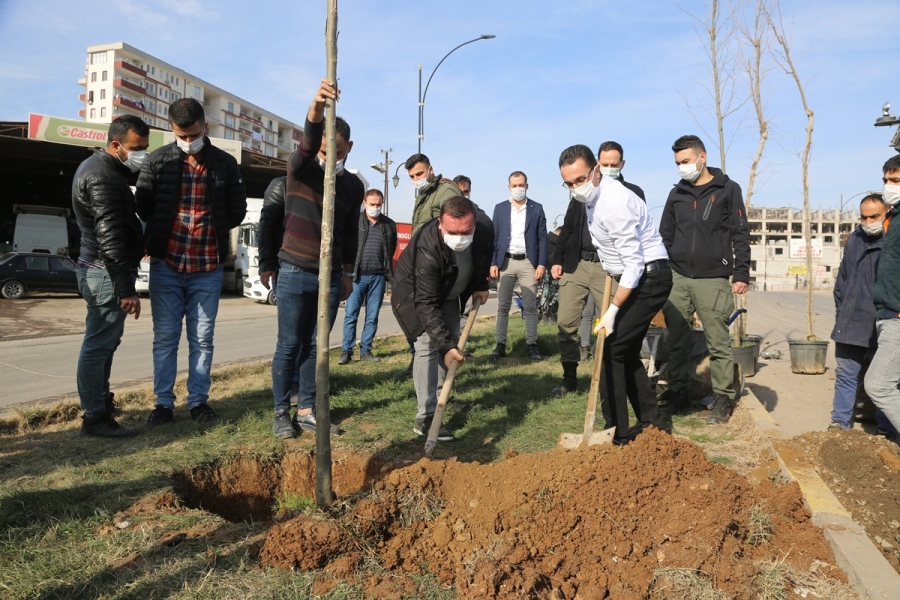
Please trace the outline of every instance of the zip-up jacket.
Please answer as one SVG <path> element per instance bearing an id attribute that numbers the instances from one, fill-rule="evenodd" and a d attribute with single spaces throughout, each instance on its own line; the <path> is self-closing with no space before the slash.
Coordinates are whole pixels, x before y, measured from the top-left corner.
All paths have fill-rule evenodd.
<path id="1" fill-rule="evenodd" d="M 380 226 L 384 259 L 384 267 L 385 277 L 388 282 L 392 282 L 392 259 L 397 246 L 397 231 L 395 221 L 381 213 L 377 222 Z M 353 272 L 353 281 L 358 283 L 360 275 L 360 265 L 368 234 L 371 229 L 366 213 L 361 211 L 359 221 L 359 238 Z"/>
<path id="2" fill-rule="evenodd" d="M 900 212 L 900 208 L 893 208 L 885 221 L 884 239 L 876 277 L 874 298 L 877 319 L 900 318 L 900 221 L 897 217 Z"/>
<path id="3" fill-rule="evenodd" d="M 874 299 L 876 277 L 883 244 L 883 237 L 873 238 L 865 234 L 860 226 L 847 239 L 833 291 L 836 312 L 835 325 L 830 337 L 835 341 L 845 344 L 863 347 L 875 348 L 877 344 L 875 325 L 876 309 Z"/>
<path id="4" fill-rule="evenodd" d="M 683 180 L 678 182 L 669 194 L 661 219 L 659 231 L 667 251 L 672 269 L 685 277 L 696 278 L 732 277 L 733 282 L 749 283 L 750 257 L 749 229 L 740 187 L 717 168 L 708 168 L 713 177 L 709 183 L 699 186 L 694 186 Z"/>

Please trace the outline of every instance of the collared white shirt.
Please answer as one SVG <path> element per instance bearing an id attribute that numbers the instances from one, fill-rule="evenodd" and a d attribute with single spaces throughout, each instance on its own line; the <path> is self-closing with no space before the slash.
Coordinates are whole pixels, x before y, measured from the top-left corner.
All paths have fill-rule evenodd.
<path id="1" fill-rule="evenodd" d="M 635 288 L 644 274 L 645 264 L 668 257 L 663 242 L 647 210 L 646 203 L 617 180 L 603 176 L 598 186 L 598 192 L 585 206 L 587 221 L 592 240 L 604 269 L 611 275 L 621 275 L 619 284 L 627 288 Z"/>
<path id="2" fill-rule="evenodd" d="M 511 212 L 510 218 L 511 228 L 511 234 L 509 246 L 507 252 L 511 254 L 526 254 L 525 233 L 527 199 L 522 204 L 520 208 L 510 198 Z"/>

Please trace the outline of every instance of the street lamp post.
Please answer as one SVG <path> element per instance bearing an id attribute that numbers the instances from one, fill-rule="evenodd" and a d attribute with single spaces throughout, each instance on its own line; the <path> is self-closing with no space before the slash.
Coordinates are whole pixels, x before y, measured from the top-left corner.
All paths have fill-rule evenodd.
<path id="1" fill-rule="evenodd" d="M 485 39 L 494 39 L 496 36 L 492 34 L 484 34 L 476 38 L 465 42 L 457 46 L 447 53 L 438 63 L 429 77 L 423 93 L 422 86 L 422 66 L 420 62 L 418 69 L 418 131 L 418 153 L 421 153 L 422 143 L 424 136 L 424 103 L 430 82 L 436 71 L 448 56 L 463 46 Z"/>
<path id="2" fill-rule="evenodd" d="M 384 163 L 373 163 L 370 167 L 384 175 L 384 192 L 383 211 L 385 215 L 388 215 L 388 196 L 389 190 L 388 181 L 389 165 L 394 162 L 389 160 L 389 153 L 394 151 L 390 148 L 387 150 L 380 150 L 384 155 Z"/>

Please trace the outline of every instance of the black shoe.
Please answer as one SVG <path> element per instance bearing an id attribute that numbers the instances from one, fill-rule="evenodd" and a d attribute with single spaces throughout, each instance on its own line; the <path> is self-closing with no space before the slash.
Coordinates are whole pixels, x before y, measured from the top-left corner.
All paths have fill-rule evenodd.
<path id="1" fill-rule="evenodd" d="M 502 358 L 506 356 L 506 343 L 497 343 L 497 344 L 493 351 L 489 354 L 489 358 L 494 359 Z"/>
<path id="2" fill-rule="evenodd" d="M 657 402 L 661 408 L 666 407 L 670 416 L 678 413 L 691 407 L 691 403 L 689 394 L 683 391 L 677 391 L 669 388 L 657 396 Z"/>
<path id="3" fill-rule="evenodd" d="M 338 365 L 345 365 L 350 363 L 352 356 L 352 352 L 346 351 L 342 351 L 337 362 Z"/>
<path id="4" fill-rule="evenodd" d="M 91 419 L 84 418 L 82 423 L 81 434 L 94 437 L 120 438 L 136 436 L 138 432 L 136 429 L 120 425 L 108 414 L 103 417 Z"/>
<path id="5" fill-rule="evenodd" d="M 409 365 L 399 373 L 399 378 L 408 378 L 412 376 L 413 367 L 414 359 L 411 359 Z"/>
<path id="6" fill-rule="evenodd" d="M 582 345 L 580 349 L 580 362 L 586 362 L 590 361 L 593 357 L 592 352 L 590 346 Z"/>
<path id="7" fill-rule="evenodd" d="M 150 414 L 148 420 L 149 427 L 155 427 L 161 425 L 170 424 L 174 422 L 173 410 L 171 409 L 157 405 Z"/>
<path id="8" fill-rule="evenodd" d="M 212 426 L 218 424 L 222 419 L 217 415 L 214 412 L 208 404 L 203 403 L 189 410 L 191 420 L 203 425 Z"/>
<path id="9" fill-rule="evenodd" d="M 413 430 L 417 435 L 427 437 L 429 433 L 432 423 L 432 418 L 426 418 L 424 419 L 416 419 L 416 423 Z M 442 424 L 439 429 L 437 441 L 446 442 L 456 441 L 456 437 L 453 432 Z"/>
<path id="10" fill-rule="evenodd" d="M 710 416 L 707 417 L 707 424 L 723 424 L 728 422 L 732 415 L 736 405 L 736 400 L 720 395 L 716 395 L 715 397 Z"/>
<path id="11" fill-rule="evenodd" d="M 279 412 L 275 414 L 273 424 L 273 434 L 280 439 L 288 439 L 296 437 L 297 431 L 293 425 L 291 419 L 289 412 Z"/>
<path id="12" fill-rule="evenodd" d="M 291 422 L 295 430 L 301 431 L 299 430 L 315 433 L 316 431 L 316 421 L 314 411 L 306 415 L 299 415 L 295 414 Z"/>
<path id="13" fill-rule="evenodd" d="M 360 355 L 360 361 L 365 361 L 378 362 L 382 359 L 375 355 L 370 351 L 368 351 Z"/>
<path id="14" fill-rule="evenodd" d="M 569 393 L 577 391 L 577 363 L 571 362 L 564 362 L 563 365 L 564 374 L 561 383 L 553 389 L 551 393 L 553 397 L 561 397 Z"/>
<path id="15" fill-rule="evenodd" d="M 527 351 L 529 356 L 532 360 L 539 361 L 543 359 L 543 358 L 538 349 L 536 344 L 527 344 Z"/>
<path id="16" fill-rule="evenodd" d="M 121 409 L 116 402 L 114 398 L 116 394 L 112 393 L 108 393 L 105 398 L 105 407 L 107 415 L 117 415 L 121 413 Z"/>

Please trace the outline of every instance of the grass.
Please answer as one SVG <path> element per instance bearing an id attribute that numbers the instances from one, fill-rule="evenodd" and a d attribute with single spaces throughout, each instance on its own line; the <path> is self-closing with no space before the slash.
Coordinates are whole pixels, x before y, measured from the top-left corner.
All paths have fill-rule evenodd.
<path id="1" fill-rule="evenodd" d="M 151 430 L 144 425 L 155 398 L 148 387 L 116 393 L 123 423 L 140 428 L 140 436 L 122 440 L 100 440 L 79 436 L 79 409 L 71 403 L 21 412 L 0 422 L 0 595 L 9 600 L 31 598 L 84 598 L 97 599 L 208 598 L 235 599 L 308 598 L 316 575 L 261 568 L 254 556 L 268 523 L 233 523 L 201 510 L 156 510 L 153 501 L 171 494 L 174 472 L 248 456 L 277 459 L 286 451 L 314 449 L 314 436 L 306 434 L 295 440 L 279 440 L 272 435 L 271 375 L 268 362 L 225 366 L 213 372 L 211 398 L 224 423 L 210 429 L 199 428 L 189 419 L 182 400 L 187 394 L 183 378 L 175 385 L 179 401 L 174 425 Z M 493 364 L 486 357 L 494 345 L 494 321 L 478 321 L 467 346 L 475 354 L 459 371 L 444 420 L 461 437 L 457 443 L 438 445 L 436 455 L 485 462 L 502 460 L 510 449 L 520 454 L 554 448 L 559 432 L 582 432 L 590 368 L 579 368 L 579 393 L 556 399 L 549 394 L 561 377 L 554 325 L 540 324 L 538 344 L 546 360 L 536 363 L 526 358 L 522 320 L 511 319 L 508 344 L 510 356 Z M 333 351 L 330 382 L 332 422 L 340 422 L 346 434 L 332 438 L 333 448 L 368 452 L 385 461 L 410 462 L 422 457 L 424 440 L 412 432 L 416 403 L 412 380 L 395 377 L 408 364 L 407 344 L 401 339 L 378 340 L 375 351 L 383 361 L 338 366 Z M 426 497 L 411 497 L 405 508 L 409 519 L 430 519 L 441 507 Z M 442 599 L 455 597 L 429 575 L 416 580 L 416 597 Z M 287 495 L 278 498 L 272 509 L 298 513 L 312 508 L 310 498 Z M 362 597 L 362 589 L 341 583 L 324 596 L 333 599 Z M 702 425 L 678 418 L 675 431 L 703 438 Z M 725 435 L 709 434 L 708 444 L 724 443 Z M 150 510 L 138 509 L 150 501 Z"/>

